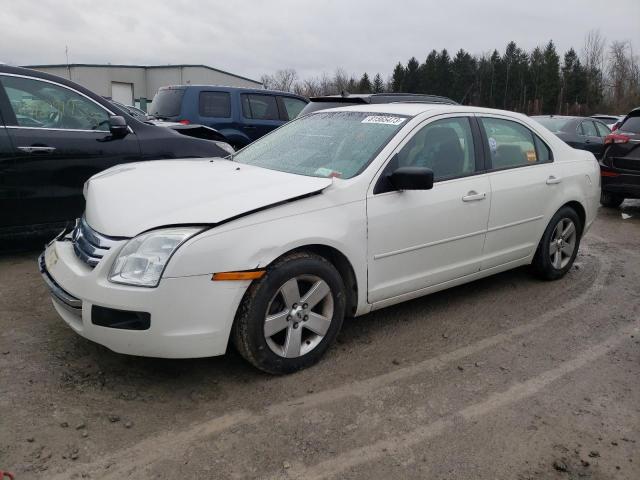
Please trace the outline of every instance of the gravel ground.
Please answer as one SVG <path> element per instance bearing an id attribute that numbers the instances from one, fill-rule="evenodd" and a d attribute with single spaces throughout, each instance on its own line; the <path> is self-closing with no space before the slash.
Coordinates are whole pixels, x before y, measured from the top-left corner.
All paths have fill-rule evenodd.
<path id="1" fill-rule="evenodd" d="M 345 323 L 337 344 L 316 367 L 285 377 L 270 377 L 251 368 L 233 351 L 220 358 L 174 361 L 121 356 L 76 335 L 56 316 L 35 265 L 38 250 L 6 252 L 0 256 L 0 468 L 15 472 L 17 480 L 46 478 L 153 479 L 294 479 L 631 479 L 640 479 L 640 202 L 626 202 L 621 210 L 602 210 L 585 239 L 573 270 L 560 282 L 539 282 L 522 268 L 380 311 Z"/>

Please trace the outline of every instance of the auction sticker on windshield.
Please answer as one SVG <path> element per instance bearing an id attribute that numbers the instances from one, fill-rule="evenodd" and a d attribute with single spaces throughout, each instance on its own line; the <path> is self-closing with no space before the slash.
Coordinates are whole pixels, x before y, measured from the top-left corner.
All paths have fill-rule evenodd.
<path id="1" fill-rule="evenodd" d="M 361 123 L 378 124 L 395 125 L 399 125 L 403 123 L 406 119 L 406 118 L 391 116 L 368 116 L 363 119 Z"/>

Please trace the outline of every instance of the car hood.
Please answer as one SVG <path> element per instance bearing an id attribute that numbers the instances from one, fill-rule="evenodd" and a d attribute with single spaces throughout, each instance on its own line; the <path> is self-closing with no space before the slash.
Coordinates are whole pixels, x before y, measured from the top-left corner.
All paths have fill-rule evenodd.
<path id="1" fill-rule="evenodd" d="M 197 159 L 193 160 L 172 160 L 144 162 L 119 165 L 92 177 L 85 187 L 86 206 L 85 217 L 88 224 L 95 230 L 105 235 L 119 237 L 131 237 L 152 228 L 171 225 L 202 224 L 214 224 L 289 200 L 320 191 L 332 183 L 332 179 L 296 175 L 238 163 L 222 159 Z"/>

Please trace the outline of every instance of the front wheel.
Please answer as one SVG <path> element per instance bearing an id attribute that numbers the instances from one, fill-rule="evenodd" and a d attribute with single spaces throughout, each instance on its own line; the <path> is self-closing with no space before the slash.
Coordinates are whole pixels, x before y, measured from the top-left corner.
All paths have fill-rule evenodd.
<path id="1" fill-rule="evenodd" d="M 578 251 L 582 230 L 582 225 L 576 211 L 569 207 L 563 207 L 553 216 L 541 239 L 532 263 L 533 270 L 540 277 L 546 280 L 555 280 L 564 276 L 572 266 Z"/>
<path id="2" fill-rule="evenodd" d="M 624 200 L 624 198 L 618 195 L 608 192 L 602 191 L 600 201 L 601 205 L 608 208 L 616 208 L 620 206 Z"/>
<path id="3" fill-rule="evenodd" d="M 296 252 L 277 261 L 267 269 L 266 275 L 250 286 L 240 306 L 234 322 L 233 337 L 234 344 L 243 357 L 259 369 L 272 374 L 286 374 L 305 368 L 317 362 L 333 342 L 342 325 L 345 309 L 345 289 L 343 281 L 335 267 L 323 257 L 308 252 Z"/>

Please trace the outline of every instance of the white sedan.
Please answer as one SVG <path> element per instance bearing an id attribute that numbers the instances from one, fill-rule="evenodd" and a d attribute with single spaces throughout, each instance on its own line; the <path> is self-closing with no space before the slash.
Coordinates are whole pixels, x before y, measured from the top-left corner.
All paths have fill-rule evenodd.
<path id="1" fill-rule="evenodd" d="M 40 270 L 51 291 L 54 308 L 76 333 L 120 353 L 165 358 L 205 357 L 224 354 L 230 339 L 249 362 L 268 373 L 288 373 L 311 365 L 321 357 L 336 338 L 344 318 L 362 314 L 529 263 L 540 278 L 559 279 L 572 267 L 582 237 L 593 221 L 600 196 L 599 167 L 592 154 L 569 147 L 541 125 L 518 113 L 461 106 L 400 103 L 339 108 L 310 114 L 289 123 L 228 158 L 148 162 L 118 166 L 94 176 L 85 186 L 86 210 L 83 218 L 49 244 L 39 260 Z"/>

